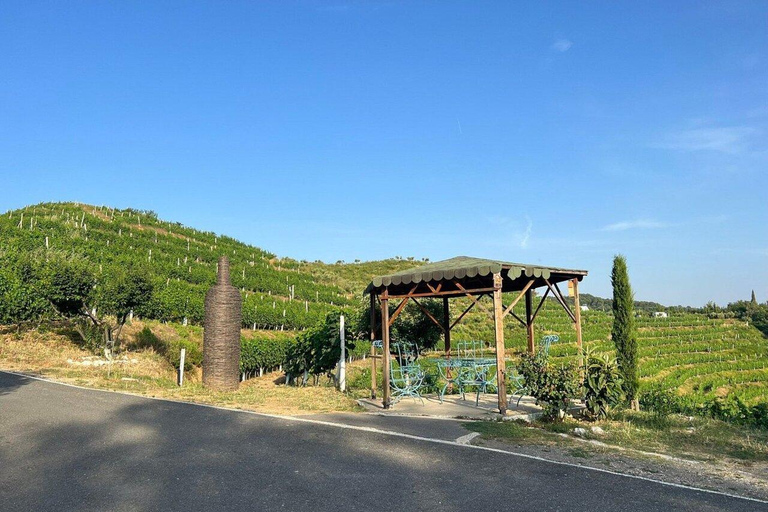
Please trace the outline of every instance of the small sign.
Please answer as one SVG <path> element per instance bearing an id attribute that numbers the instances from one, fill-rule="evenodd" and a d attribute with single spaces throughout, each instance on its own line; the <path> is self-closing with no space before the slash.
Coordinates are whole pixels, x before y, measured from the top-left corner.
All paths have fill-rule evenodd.
<path id="1" fill-rule="evenodd" d="M 569 280 L 568 283 L 568 296 L 574 296 L 574 284 L 572 280 Z"/>

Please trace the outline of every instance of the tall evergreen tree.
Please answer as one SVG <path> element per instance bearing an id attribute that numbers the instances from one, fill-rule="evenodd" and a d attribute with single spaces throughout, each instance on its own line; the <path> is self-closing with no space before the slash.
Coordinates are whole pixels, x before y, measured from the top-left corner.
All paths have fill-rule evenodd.
<path id="1" fill-rule="evenodd" d="M 629 280 L 625 256 L 617 255 L 614 260 L 611 278 L 613 289 L 613 300 L 612 305 L 613 317 L 612 338 L 616 348 L 618 365 L 622 374 L 624 390 L 634 409 L 638 408 L 637 394 L 639 385 L 637 366 L 638 361 L 634 314 L 633 310 L 634 298 Z"/>

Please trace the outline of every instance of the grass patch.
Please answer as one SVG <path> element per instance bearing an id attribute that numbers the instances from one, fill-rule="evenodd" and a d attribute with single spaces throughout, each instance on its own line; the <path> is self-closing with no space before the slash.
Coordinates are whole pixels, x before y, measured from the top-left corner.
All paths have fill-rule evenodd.
<path id="1" fill-rule="evenodd" d="M 591 453 L 604 450 L 604 448 L 582 444 L 574 448 L 574 443 L 579 443 L 578 439 L 569 439 L 551 434 L 573 434 L 573 428 L 582 427 L 587 431 L 585 438 L 599 441 L 608 445 L 646 452 L 651 452 L 695 460 L 711 461 L 724 460 L 744 464 L 768 462 L 768 431 L 739 426 L 708 418 L 673 415 L 663 418 L 647 412 L 625 411 L 611 420 L 591 423 L 571 419 L 560 423 L 535 422 L 530 425 L 518 422 L 504 421 L 475 422 L 465 425 L 469 430 L 480 433 L 483 438 L 498 440 L 515 444 L 561 445 L 569 448 L 570 455 L 577 457 L 589 457 Z M 602 427 L 604 434 L 598 435 L 590 431 L 593 426 Z"/>
<path id="2" fill-rule="evenodd" d="M 134 338 L 145 326 L 140 322 L 135 322 L 127 331 L 124 346 L 133 348 L 122 352 L 117 358 L 127 361 L 109 365 L 83 364 L 84 362 L 99 363 L 103 360 L 73 343 L 65 330 L 53 328 L 42 331 L 34 330 L 20 331 L 14 330 L 0 331 L 0 368 L 43 376 L 59 381 L 86 387 L 123 392 L 145 396 L 209 404 L 275 414 L 301 414 L 360 410 L 353 397 L 340 393 L 329 385 L 297 387 L 280 384 L 282 375 L 275 373 L 244 381 L 236 392 L 215 392 L 203 386 L 201 368 L 195 368 L 185 373 L 185 383 L 181 388 L 176 385 L 176 369 L 151 346 L 139 349 L 142 344 Z M 153 323 L 153 331 L 165 335 L 179 336 L 183 334 L 193 338 L 199 333 L 191 332 L 178 333 L 169 326 L 159 326 Z"/>
<path id="3" fill-rule="evenodd" d="M 604 442 L 644 451 L 658 452 L 681 457 L 708 460 L 720 459 L 724 457 L 743 462 L 768 462 L 768 431 L 735 425 L 718 420 L 695 416 L 691 417 L 672 415 L 663 418 L 647 412 L 624 411 L 613 420 L 599 423 L 606 434 L 600 438 Z"/>

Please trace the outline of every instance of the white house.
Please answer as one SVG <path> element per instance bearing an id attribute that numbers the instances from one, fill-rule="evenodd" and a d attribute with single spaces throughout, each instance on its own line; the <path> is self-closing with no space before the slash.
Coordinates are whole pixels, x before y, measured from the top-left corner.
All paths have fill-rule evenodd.
<path id="1" fill-rule="evenodd" d="M 653 316 L 655 317 L 653 318 L 668 318 L 668 314 L 665 312 L 654 312 Z"/>
<path id="2" fill-rule="evenodd" d="M 580 307 L 581 311 L 589 311 L 589 307 L 586 305 L 581 305 Z"/>

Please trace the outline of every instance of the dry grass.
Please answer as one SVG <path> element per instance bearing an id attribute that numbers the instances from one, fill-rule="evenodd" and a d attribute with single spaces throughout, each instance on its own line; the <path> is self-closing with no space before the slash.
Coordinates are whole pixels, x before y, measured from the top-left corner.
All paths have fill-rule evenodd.
<path id="1" fill-rule="evenodd" d="M 270 374 L 244 382 L 236 392 L 214 392 L 202 386 L 200 369 L 186 373 L 184 387 L 176 386 L 176 371 L 164 358 L 150 350 L 125 350 L 119 358 L 127 358 L 128 362 L 99 366 L 76 364 L 85 361 L 104 361 L 72 343 L 75 334 L 62 327 L 52 329 L 19 331 L 14 328 L 0 329 L 0 369 L 15 371 L 42 376 L 57 381 L 83 386 L 147 396 L 217 405 L 274 414 L 303 414 L 359 410 L 354 399 L 327 386 L 312 386 L 300 388 L 282 385 L 280 374 Z M 152 330 L 158 336 L 171 338 L 180 336 L 174 326 L 153 325 Z M 142 322 L 136 322 L 124 332 L 127 347 L 132 346 L 132 337 L 143 328 Z"/>

